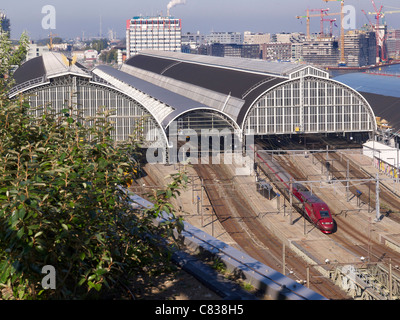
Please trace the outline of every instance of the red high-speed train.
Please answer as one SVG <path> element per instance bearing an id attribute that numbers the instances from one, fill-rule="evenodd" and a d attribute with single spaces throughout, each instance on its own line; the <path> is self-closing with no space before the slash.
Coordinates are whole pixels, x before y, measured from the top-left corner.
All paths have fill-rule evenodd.
<path id="1" fill-rule="evenodd" d="M 328 234 L 332 233 L 334 228 L 334 222 L 329 208 L 327 204 L 309 191 L 305 186 L 295 181 L 292 176 L 283 169 L 280 165 L 268 158 L 267 154 L 264 158 L 256 151 L 257 156 L 275 175 L 283 184 L 287 190 L 290 190 L 290 184 L 292 181 L 292 193 L 304 206 L 304 212 L 308 217 L 323 233 Z"/>

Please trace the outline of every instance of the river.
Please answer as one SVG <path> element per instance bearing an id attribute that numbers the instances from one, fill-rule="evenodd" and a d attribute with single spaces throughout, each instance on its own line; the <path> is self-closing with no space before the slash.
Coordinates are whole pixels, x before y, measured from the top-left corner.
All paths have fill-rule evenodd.
<path id="1" fill-rule="evenodd" d="M 385 66 L 378 68 L 368 70 L 367 72 L 375 73 L 379 73 L 389 75 L 396 75 L 400 77 L 400 64 L 393 64 L 395 65 Z M 366 72 L 365 70 L 355 71 L 357 70 L 331 70 L 330 73 L 332 78 L 345 74 L 353 73 Z"/>

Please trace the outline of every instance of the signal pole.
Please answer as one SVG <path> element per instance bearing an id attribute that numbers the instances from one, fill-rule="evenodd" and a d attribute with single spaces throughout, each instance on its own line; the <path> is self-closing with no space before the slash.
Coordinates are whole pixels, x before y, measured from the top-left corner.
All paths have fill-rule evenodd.
<path id="1" fill-rule="evenodd" d="M 379 185 L 379 173 L 377 173 L 376 176 L 376 216 L 375 221 L 378 222 L 380 221 L 380 203 L 379 194 L 380 190 Z"/>

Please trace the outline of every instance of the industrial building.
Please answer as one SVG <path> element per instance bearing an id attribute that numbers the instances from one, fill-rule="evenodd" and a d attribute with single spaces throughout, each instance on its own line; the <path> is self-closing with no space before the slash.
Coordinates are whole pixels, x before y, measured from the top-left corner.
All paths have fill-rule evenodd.
<path id="1" fill-rule="evenodd" d="M 136 54 L 140 51 L 149 49 L 152 50 L 156 50 L 180 52 L 181 50 L 182 25 L 181 20 L 171 17 L 145 17 L 137 16 L 127 21 L 126 34 L 126 42 L 127 56 L 128 58 Z"/>
<path id="2" fill-rule="evenodd" d="M 152 50 L 148 50 L 132 57 L 118 70 L 104 65 L 88 70 L 78 64 L 68 66 L 59 53 L 50 52 L 26 62 L 15 73 L 16 85 L 10 93 L 10 98 L 22 93 L 27 94 L 33 108 L 50 105 L 59 112 L 68 104 L 79 109 L 83 117 L 95 115 L 100 105 L 116 110 L 113 119 L 115 123 L 114 139 L 126 140 L 139 126 L 145 140 L 144 147 L 157 146 L 166 150 L 171 147 L 168 135 L 169 128 L 174 124 L 180 130 L 191 129 L 199 132 L 203 129 L 229 129 L 244 142 L 247 135 L 288 135 L 313 133 L 328 134 L 339 134 L 344 136 L 371 135 L 377 127 L 374 111 L 368 102 L 359 92 L 340 82 L 330 79 L 328 72 L 311 66 L 249 59 L 214 57 Z"/>

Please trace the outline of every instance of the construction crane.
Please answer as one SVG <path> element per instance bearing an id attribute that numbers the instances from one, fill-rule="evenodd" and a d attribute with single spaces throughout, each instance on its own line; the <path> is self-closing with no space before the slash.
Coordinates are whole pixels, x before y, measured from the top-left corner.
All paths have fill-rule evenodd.
<path id="1" fill-rule="evenodd" d="M 333 24 L 337 21 L 336 17 L 335 19 L 323 19 L 324 22 L 329 22 L 330 24 L 330 29 L 329 27 L 330 32 L 329 34 L 331 38 L 333 35 Z"/>
<path id="2" fill-rule="evenodd" d="M 323 32 L 324 27 L 323 25 L 324 19 L 324 15 L 326 15 L 329 10 L 329 8 L 327 9 L 310 9 L 310 11 L 315 12 L 315 11 L 319 11 L 320 13 L 320 18 L 321 16 L 320 23 L 320 37 L 324 36 L 323 35 L 324 30 Z"/>
<path id="3" fill-rule="evenodd" d="M 341 13 L 340 11 L 341 18 L 340 25 L 341 23 L 340 42 L 340 51 L 341 56 L 340 57 L 339 66 L 345 66 L 346 64 L 344 50 L 344 28 L 343 24 L 344 18 L 344 0 L 322 0 L 326 2 L 330 2 L 334 1 L 337 2 L 341 2 Z"/>
<path id="4" fill-rule="evenodd" d="M 48 47 L 50 51 L 52 51 L 54 47 L 53 41 L 54 37 L 58 36 L 57 34 L 53 34 L 51 31 L 49 35 L 50 40 L 49 44 L 47 44 Z"/>
<path id="5" fill-rule="evenodd" d="M 382 11 L 383 7 L 384 6 L 380 6 L 379 11 L 378 9 L 374 1 L 375 0 L 371 0 L 372 4 L 374 8 L 375 12 L 369 12 L 368 15 L 374 15 L 376 20 L 376 24 L 375 25 L 368 19 L 369 22 L 375 32 L 377 45 L 376 63 L 385 62 L 388 60 L 386 49 L 386 44 L 387 36 L 385 28 L 385 25 L 381 23 L 386 14 L 400 13 L 400 10 Z M 366 16 L 368 14 L 363 10 L 362 10 Z"/>
<path id="6" fill-rule="evenodd" d="M 383 13 L 382 12 L 383 7 L 382 4 L 378 10 L 374 0 L 371 0 L 373 6 L 375 10 L 375 12 L 373 13 L 369 13 L 374 15 L 376 20 L 376 25 L 372 27 L 375 31 L 376 36 L 377 48 L 376 63 L 386 61 L 385 42 L 386 35 L 385 30 L 381 28 L 381 26 L 380 22 L 383 17 Z"/>
<path id="7" fill-rule="evenodd" d="M 329 9 L 308 9 L 306 10 L 307 14 L 304 16 L 296 16 L 297 20 L 298 19 L 306 18 L 307 24 L 307 40 L 309 40 L 311 39 L 310 34 L 310 18 L 315 17 L 320 17 L 321 19 L 320 33 L 320 37 L 322 37 L 323 33 L 323 22 L 328 20 L 323 19 L 325 18 L 323 17 L 329 16 L 340 15 L 340 13 L 328 13 Z M 310 15 L 310 11 L 319 11 L 322 13 L 318 14 Z"/>

